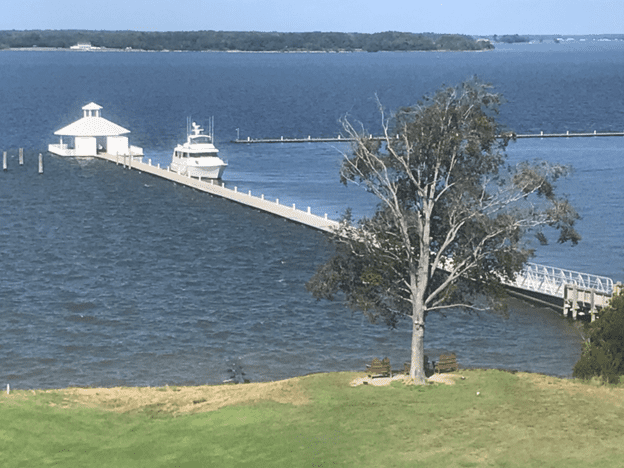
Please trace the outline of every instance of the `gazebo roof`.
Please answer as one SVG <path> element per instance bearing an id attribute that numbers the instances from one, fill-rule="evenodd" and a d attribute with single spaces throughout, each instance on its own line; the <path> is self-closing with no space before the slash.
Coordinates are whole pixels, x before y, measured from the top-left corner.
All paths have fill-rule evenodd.
<path id="1" fill-rule="evenodd" d="M 88 136 L 92 137 L 103 136 L 115 136 L 130 133 L 130 131 L 108 120 L 101 117 L 84 117 L 79 120 L 53 133 L 56 135 L 65 136 Z"/>
<path id="2" fill-rule="evenodd" d="M 88 137 L 109 136 L 117 136 L 130 133 L 130 131 L 108 120 L 101 117 L 100 110 L 103 108 L 96 103 L 92 102 L 82 107 L 84 115 L 83 118 L 55 132 L 55 135 L 66 136 Z"/>

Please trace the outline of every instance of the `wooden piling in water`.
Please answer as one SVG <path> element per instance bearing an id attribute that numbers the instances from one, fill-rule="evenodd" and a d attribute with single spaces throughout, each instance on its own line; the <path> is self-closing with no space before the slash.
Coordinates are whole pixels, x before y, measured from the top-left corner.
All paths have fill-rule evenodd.
<path id="1" fill-rule="evenodd" d="M 39 153 L 39 157 L 38 172 L 39 174 L 43 174 L 43 158 L 42 153 Z"/>
<path id="2" fill-rule="evenodd" d="M 578 290 L 576 284 L 571 284 L 564 287 L 564 304 L 563 315 L 567 317 L 567 316 L 571 316 L 575 320 L 577 319 L 579 303 L 578 305 Z"/>
<path id="3" fill-rule="evenodd" d="M 19 148 L 19 165 L 23 165 L 24 163 L 23 148 Z"/>
<path id="4" fill-rule="evenodd" d="M 3 170 L 6 171 L 8 170 L 7 161 L 7 152 L 5 151 L 3 151 Z"/>

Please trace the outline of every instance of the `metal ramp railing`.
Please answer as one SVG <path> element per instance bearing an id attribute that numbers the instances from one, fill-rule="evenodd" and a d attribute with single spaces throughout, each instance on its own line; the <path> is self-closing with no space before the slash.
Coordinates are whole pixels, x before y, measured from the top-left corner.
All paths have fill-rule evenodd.
<path id="1" fill-rule="evenodd" d="M 525 267 L 516 277 L 515 282 L 509 283 L 512 286 L 519 288 L 538 292 L 552 296 L 563 298 L 564 294 L 565 285 L 573 284 L 579 288 L 596 290 L 596 292 L 609 295 L 613 294 L 614 286 L 611 278 L 583 273 L 532 263 L 528 263 Z"/>

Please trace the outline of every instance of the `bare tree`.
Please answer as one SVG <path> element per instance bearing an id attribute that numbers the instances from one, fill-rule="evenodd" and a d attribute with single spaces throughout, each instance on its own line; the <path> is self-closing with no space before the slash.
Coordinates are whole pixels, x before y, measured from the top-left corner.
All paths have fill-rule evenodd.
<path id="1" fill-rule="evenodd" d="M 333 299 L 340 291 L 351 308 L 363 311 L 373 323 L 380 318 L 393 328 L 403 316 L 412 318 L 411 377 L 418 384 L 425 383 L 424 360 L 425 319 L 429 312 L 490 307 L 503 294 L 501 281 L 513 278 L 532 254 L 524 235 L 531 230 L 543 244 L 549 230 L 559 231 L 558 241 L 577 243 L 580 238 L 573 227 L 578 215 L 566 199 L 555 196 L 554 182 L 569 169 L 544 162 L 507 166 L 505 149 L 515 134 L 503 131 L 497 119 L 501 96 L 491 92 L 491 86 L 474 79 L 455 87 L 446 87 L 412 107 L 401 108 L 389 119 L 379 105 L 383 132 L 382 139 L 373 138 L 344 118 L 343 125 L 348 136 L 353 138 L 351 153 L 345 154 L 340 174 L 343 183 L 356 183 L 377 196 L 380 202 L 374 215 L 353 225 L 348 211 L 335 234 L 336 254 L 320 268 L 306 286 L 318 298 Z"/>

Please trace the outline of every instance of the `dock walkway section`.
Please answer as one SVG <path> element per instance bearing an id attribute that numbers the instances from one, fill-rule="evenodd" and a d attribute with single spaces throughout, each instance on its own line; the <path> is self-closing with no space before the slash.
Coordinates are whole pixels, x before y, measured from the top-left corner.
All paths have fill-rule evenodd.
<path id="1" fill-rule="evenodd" d="M 252 195 L 250 190 L 248 193 L 239 192 L 235 186 L 234 190 L 224 187 L 212 179 L 200 179 L 176 173 L 166 168 L 162 168 L 158 165 L 152 165 L 150 160 L 146 163 L 129 156 L 118 156 L 100 152 L 96 157 L 133 169 L 184 185 L 209 194 L 227 199 L 286 219 L 321 231 L 330 232 L 338 226 L 338 222 L 327 218 L 327 214 L 320 216 L 311 213 L 311 208 L 307 206 L 307 211 L 297 209 L 295 205 L 287 206 L 280 204 L 278 200 L 272 201 L 265 199 L 263 194 L 259 197 Z"/>

